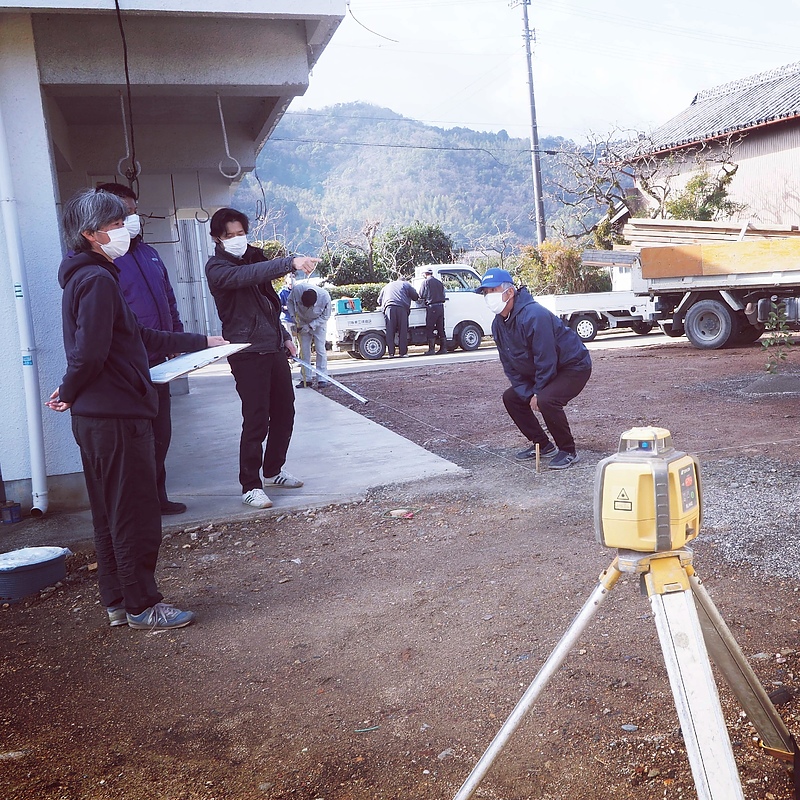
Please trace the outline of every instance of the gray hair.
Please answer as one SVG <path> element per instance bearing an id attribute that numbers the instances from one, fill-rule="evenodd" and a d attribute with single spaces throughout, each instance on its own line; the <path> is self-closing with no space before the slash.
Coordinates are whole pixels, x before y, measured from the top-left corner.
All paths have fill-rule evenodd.
<path id="1" fill-rule="evenodd" d="M 513 283 L 505 282 L 504 282 L 500 284 L 500 287 L 504 293 L 508 288 L 514 288 L 514 287 Z"/>
<path id="2" fill-rule="evenodd" d="M 74 252 L 91 250 L 91 243 L 82 235 L 84 231 L 93 233 L 101 228 L 127 216 L 127 209 L 123 201 L 115 195 L 103 190 L 86 189 L 79 192 L 66 202 L 63 212 L 63 222 L 66 246 Z"/>

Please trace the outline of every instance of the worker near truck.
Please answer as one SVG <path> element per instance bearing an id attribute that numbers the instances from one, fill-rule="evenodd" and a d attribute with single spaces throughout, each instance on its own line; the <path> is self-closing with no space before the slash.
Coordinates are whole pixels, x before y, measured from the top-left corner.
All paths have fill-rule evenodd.
<path id="1" fill-rule="evenodd" d="M 293 429 L 294 417 L 294 395 L 287 355 L 296 356 L 296 348 L 289 333 L 280 323 L 281 302 L 271 282 L 293 271 L 314 272 L 319 258 L 289 256 L 268 260 L 264 252 L 248 243 L 249 220 L 242 212 L 231 208 L 221 208 L 211 217 L 210 234 L 216 245 L 215 253 L 207 262 L 205 272 L 226 339 L 235 343 L 250 343 L 249 347 L 228 357 L 228 361 L 241 402 L 243 418 L 239 457 L 239 479 L 242 489 L 242 503 L 253 508 L 268 508 L 273 505 L 264 488 L 300 488 L 304 483 L 283 469 Z"/>
<path id="2" fill-rule="evenodd" d="M 583 390 L 591 375 L 591 360 L 587 349 L 578 336 L 557 317 L 534 300 L 525 287 L 515 288 L 510 273 L 500 269 L 489 269 L 476 291 L 483 295 L 488 306 L 496 315 L 492 325 L 492 332 L 504 371 L 512 386 L 503 393 L 504 405 L 515 424 L 532 445 L 516 455 L 521 460 L 535 457 L 537 446 L 542 457 L 550 460 L 550 469 L 567 469 L 579 459 L 564 407 Z M 537 411 L 541 415 L 554 442 L 549 439 L 536 416 Z"/>
<path id="3" fill-rule="evenodd" d="M 329 293 L 321 287 L 312 287 L 302 282 L 296 284 L 289 295 L 287 302 L 288 311 L 294 319 L 300 344 L 301 360 L 311 365 L 312 342 L 315 353 L 315 367 L 317 371 L 317 389 L 323 389 L 329 386 L 327 378 L 327 356 L 326 345 L 327 323 L 331 314 L 331 298 Z M 297 388 L 304 388 L 312 384 L 313 376 L 311 371 L 301 365 L 301 381 L 297 384 Z"/>
<path id="4" fill-rule="evenodd" d="M 424 279 L 419 291 L 419 299 L 426 305 L 426 334 L 428 349 L 423 355 L 431 355 L 436 354 L 435 347 L 437 335 L 439 339 L 439 354 L 447 353 L 447 342 L 444 325 L 444 312 L 446 297 L 444 286 L 441 281 L 434 277 L 433 270 L 429 268 L 424 271 Z"/>
<path id="5" fill-rule="evenodd" d="M 401 277 L 385 285 L 378 296 L 378 305 L 383 312 L 386 320 L 386 338 L 389 358 L 393 358 L 395 354 L 395 335 L 397 335 L 397 344 L 400 357 L 407 357 L 408 339 L 408 325 L 411 306 L 411 301 L 419 301 L 419 295 L 412 285 L 406 280 Z"/>

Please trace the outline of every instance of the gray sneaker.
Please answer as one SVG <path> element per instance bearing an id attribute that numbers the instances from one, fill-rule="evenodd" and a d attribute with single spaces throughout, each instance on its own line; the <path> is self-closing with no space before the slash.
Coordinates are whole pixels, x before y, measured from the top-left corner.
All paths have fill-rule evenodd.
<path id="1" fill-rule="evenodd" d="M 114 606 L 106 608 L 109 620 L 109 625 L 112 627 L 127 625 L 128 623 L 127 615 L 124 606 Z"/>
<path id="2" fill-rule="evenodd" d="M 127 622 L 130 628 L 140 630 L 158 631 L 184 627 L 190 624 L 195 619 L 192 611 L 183 611 L 165 603 L 158 603 L 137 615 L 127 614 Z"/>
<path id="3" fill-rule="evenodd" d="M 577 453 L 570 453 L 566 451 L 559 450 L 558 452 L 549 464 L 549 468 L 557 470 L 566 469 L 580 460 Z"/>
<path id="4" fill-rule="evenodd" d="M 554 457 L 558 451 L 556 447 L 553 443 L 548 441 L 545 445 L 540 445 L 540 458 L 548 459 Z M 520 460 L 526 460 L 535 458 L 536 450 L 536 444 L 532 444 L 527 448 L 517 453 L 516 458 Z"/>

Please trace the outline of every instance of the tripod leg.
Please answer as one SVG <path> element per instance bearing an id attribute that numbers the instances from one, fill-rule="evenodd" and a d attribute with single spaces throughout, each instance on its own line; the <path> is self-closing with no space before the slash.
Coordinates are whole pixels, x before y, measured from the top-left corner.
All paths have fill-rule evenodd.
<path id="1" fill-rule="evenodd" d="M 645 577 L 654 617 L 687 752 L 699 800 L 743 800 L 743 793 L 702 634 L 687 574 L 677 558 L 654 561 Z"/>
<path id="2" fill-rule="evenodd" d="M 699 579 L 692 574 L 690 581 L 705 642 L 711 657 L 761 738 L 761 744 L 770 754 L 790 762 L 793 760 L 796 747 L 793 739 L 762 685 L 749 664 L 719 612 Z"/>
<path id="3" fill-rule="evenodd" d="M 616 558 L 606 571 L 600 575 L 599 583 L 590 596 L 513 710 L 455 796 L 453 800 L 469 800 L 495 759 L 501 752 L 553 675 L 558 669 L 583 632 L 586 628 L 602 602 L 619 579 L 620 574 Z"/>

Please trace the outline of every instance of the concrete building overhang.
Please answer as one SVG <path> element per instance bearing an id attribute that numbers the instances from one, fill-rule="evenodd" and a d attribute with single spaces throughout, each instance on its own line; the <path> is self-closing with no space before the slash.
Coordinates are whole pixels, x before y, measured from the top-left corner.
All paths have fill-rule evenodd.
<path id="1" fill-rule="evenodd" d="M 31 1 L 16 3 L 0 0 L 0 13 L 30 14 L 43 99 L 47 110 L 57 172 L 115 173 L 121 156 L 135 143 L 137 160 L 151 173 L 216 169 L 223 160 L 226 173 L 235 166 L 226 156 L 226 146 L 244 171 L 254 168 L 256 156 L 293 98 L 307 91 L 310 71 L 344 16 L 344 0 L 121 0 L 119 17 L 112 0 L 85 0 L 81 2 Z M 129 64 L 126 78 L 122 34 Z"/>

